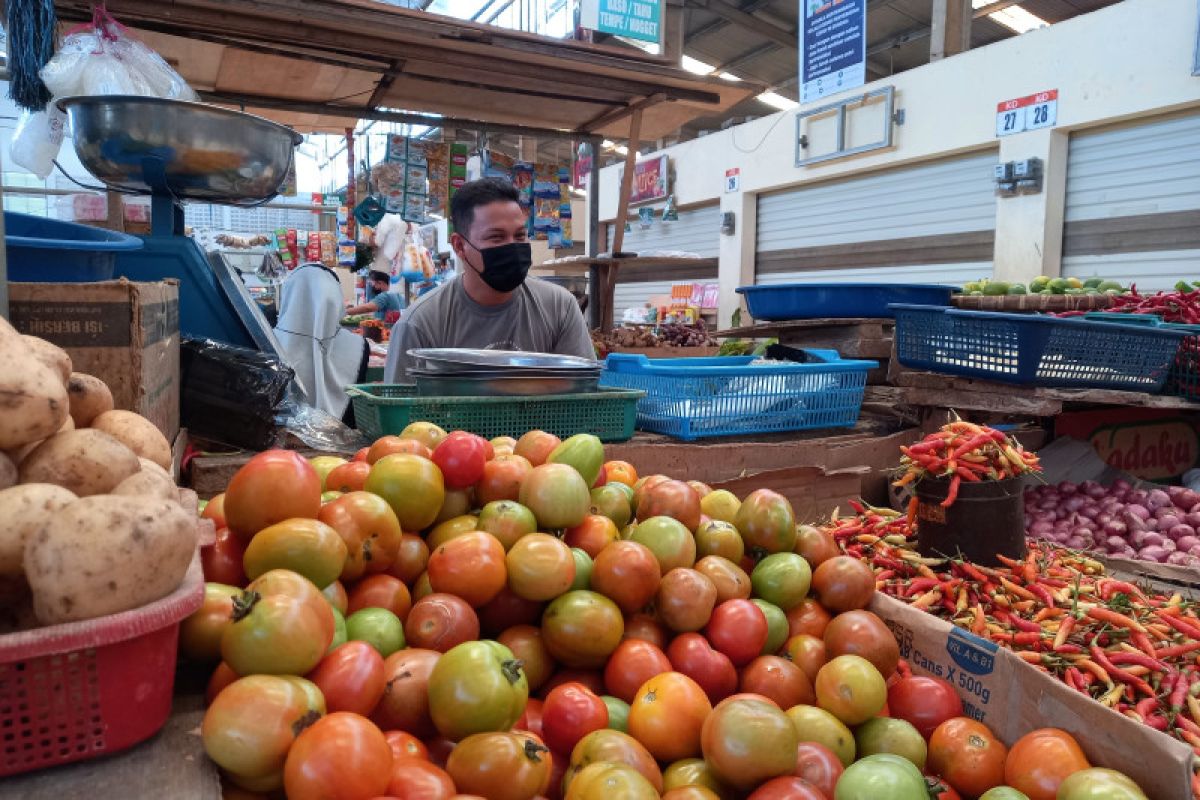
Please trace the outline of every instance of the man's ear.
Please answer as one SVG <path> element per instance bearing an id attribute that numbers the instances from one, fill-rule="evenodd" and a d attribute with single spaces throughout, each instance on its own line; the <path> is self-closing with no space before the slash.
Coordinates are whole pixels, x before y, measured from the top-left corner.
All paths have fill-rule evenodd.
<path id="1" fill-rule="evenodd" d="M 449 242 L 454 253 L 461 259 L 465 259 L 464 246 L 464 239 L 461 234 L 455 232 L 450 235 Z"/>

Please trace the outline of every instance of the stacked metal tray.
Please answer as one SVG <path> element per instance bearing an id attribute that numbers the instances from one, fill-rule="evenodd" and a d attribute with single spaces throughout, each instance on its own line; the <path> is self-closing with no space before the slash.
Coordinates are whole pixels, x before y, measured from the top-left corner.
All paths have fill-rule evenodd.
<path id="1" fill-rule="evenodd" d="M 603 364 L 579 357 L 527 352 L 449 348 L 412 349 L 409 353 L 417 365 L 408 372 L 414 379 L 418 394 L 425 396 L 525 396 L 573 394 L 596 391 Z"/>

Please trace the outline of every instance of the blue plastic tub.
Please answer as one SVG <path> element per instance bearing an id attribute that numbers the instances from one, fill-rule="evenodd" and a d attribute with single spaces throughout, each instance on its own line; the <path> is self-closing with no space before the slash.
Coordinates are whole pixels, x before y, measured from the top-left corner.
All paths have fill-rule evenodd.
<path id="1" fill-rule="evenodd" d="M 1031 386 L 1115 389 L 1156 393 L 1161 391 L 1186 332 L 1150 326 L 1121 324 L 1035 315 L 959 310 L 917 305 L 895 305 L 896 327 L 895 340 L 899 361 L 907 367 Z"/>
<path id="2" fill-rule="evenodd" d="M 4 216 L 8 279 L 17 282 L 86 282 L 107 280 L 113 277 L 117 253 L 139 250 L 144 246 L 142 240 L 134 236 L 78 224 L 5 211 Z"/>
<path id="3" fill-rule="evenodd" d="M 790 284 L 742 286 L 735 290 L 745 297 L 749 312 L 756 320 L 773 321 L 814 318 L 889 318 L 894 316 L 888 305 L 897 303 L 950 306 L 952 294 L 959 288 L 947 285 L 926 284 L 848 283 L 798 283 Z"/>
<path id="4" fill-rule="evenodd" d="M 687 440 L 709 437 L 854 426 L 860 412 L 868 371 L 878 365 L 875 361 L 841 359 L 835 350 L 806 349 L 814 363 L 776 363 L 754 366 L 755 357 L 732 357 L 649 359 L 643 355 L 609 354 L 601 378 L 602 386 L 644 390 L 647 396 L 637 403 L 637 427 Z"/>

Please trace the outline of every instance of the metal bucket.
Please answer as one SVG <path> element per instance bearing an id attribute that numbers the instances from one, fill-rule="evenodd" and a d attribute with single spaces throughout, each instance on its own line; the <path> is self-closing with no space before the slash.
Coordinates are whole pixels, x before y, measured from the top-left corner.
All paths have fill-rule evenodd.
<path id="1" fill-rule="evenodd" d="M 1023 559 L 1026 555 L 1024 513 L 1022 496 L 1025 482 L 1021 477 L 1002 481 L 962 482 L 955 502 L 948 508 L 940 505 L 949 493 L 950 479 L 923 479 L 916 485 L 918 548 L 921 555 L 931 557 L 962 557 L 972 562 L 989 566 L 1000 565 L 997 554 L 1014 559 Z"/>

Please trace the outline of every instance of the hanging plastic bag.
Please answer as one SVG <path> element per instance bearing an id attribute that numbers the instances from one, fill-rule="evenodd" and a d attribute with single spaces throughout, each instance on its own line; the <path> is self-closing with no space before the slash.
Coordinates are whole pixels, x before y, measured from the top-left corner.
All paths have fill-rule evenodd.
<path id="1" fill-rule="evenodd" d="M 84 78 L 91 55 L 100 49 L 100 39 L 92 29 L 76 30 L 66 36 L 54 57 L 42 69 L 39 74 L 54 98 L 80 95 L 83 91 Z"/>
<path id="2" fill-rule="evenodd" d="M 13 162 L 29 171 L 41 179 L 46 179 L 52 171 L 64 137 L 66 115 L 51 102 L 44 110 L 34 113 L 23 111 L 13 136 L 10 153 Z"/>

